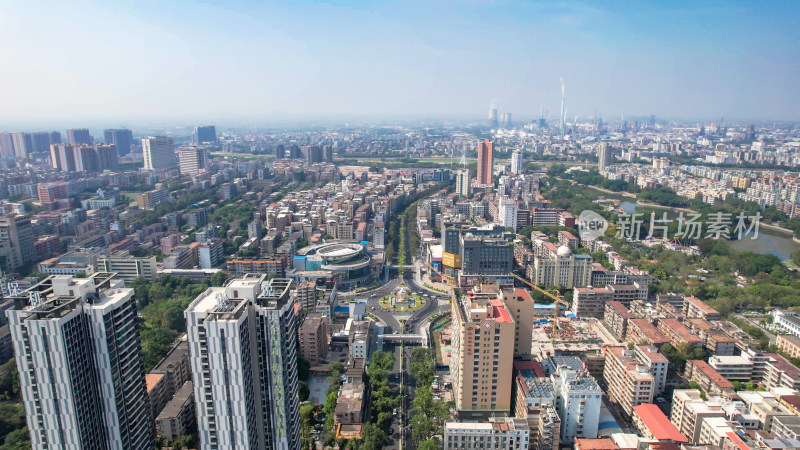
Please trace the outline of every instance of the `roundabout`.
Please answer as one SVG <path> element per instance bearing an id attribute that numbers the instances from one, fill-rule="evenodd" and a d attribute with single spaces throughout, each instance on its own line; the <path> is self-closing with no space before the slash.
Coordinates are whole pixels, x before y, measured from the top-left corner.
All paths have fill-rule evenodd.
<path id="1" fill-rule="evenodd" d="M 384 308 L 391 311 L 403 312 L 404 311 L 412 311 L 420 308 L 425 305 L 425 300 L 419 295 L 411 293 L 405 285 L 401 285 L 392 293 L 384 296 L 379 299 L 379 304 Z"/>

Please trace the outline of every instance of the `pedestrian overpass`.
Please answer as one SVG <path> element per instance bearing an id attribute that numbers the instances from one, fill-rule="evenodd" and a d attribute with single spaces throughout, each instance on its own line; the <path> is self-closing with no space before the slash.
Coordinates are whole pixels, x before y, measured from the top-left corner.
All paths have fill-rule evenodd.
<path id="1" fill-rule="evenodd" d="M 423 334 L 385 334 L 380 336 L 385 343 L 395 343 L 418 344 L 427 347 L 428 345 L 428 339 L 427 335 Z"/>

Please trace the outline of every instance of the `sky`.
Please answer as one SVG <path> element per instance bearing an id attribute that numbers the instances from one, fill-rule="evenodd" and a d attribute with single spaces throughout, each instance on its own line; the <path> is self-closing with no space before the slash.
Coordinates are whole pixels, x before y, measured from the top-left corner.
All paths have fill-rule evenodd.
<path id="1" fill-rule="evenodd" d="M 608 120 L 653 114 L 664 120 L 800 120 L 800 1 L 563 2 L 464 0 L 318 2 L 208 1 L 0 1 L 0 126 L 54 122 L 77 126 L 84 121 L 117 125 L 145 121 L 192 121 L 230 125 L 240 122 L 326 118 L 405 119 L 426 118 L 485 119 L 490 103 L 521 121 L 539 116 L 542 106 L 554 120 L 560 112 L 560 77 L 565 81 L 568 118 L 597 116 Z"/>

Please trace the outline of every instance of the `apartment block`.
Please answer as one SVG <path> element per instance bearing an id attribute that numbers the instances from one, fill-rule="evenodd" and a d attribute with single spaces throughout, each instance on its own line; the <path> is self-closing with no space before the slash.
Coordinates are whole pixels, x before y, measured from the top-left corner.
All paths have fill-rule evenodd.
<path id="1" fill-rule="evenodd" d="M 319 317 L 306 317 L 299 329 L 299 334 L 300 356 L 310 362 L 312 366 L 318 364 L 328 356 L 328 335 L 327 318 L 323 316 Z"/>
<path id="2" fill-rule="evenodd" d="M 617 301 L 610 301 L 605 303 L 604 322 L 608 330 L 619 340 L 624 340 L 626 335 L 628 321 L 635 318 L 621 302 Z"/>
<path id="3" fill-rule="evenodd" d="M 689 360 L 686 364 L 685 374 L 684 375 L 687 380 L 696 382 L 708 395 L 717 396 L 721 396 L 730 399 L 735 397 L 735 390 L 732 383 L 721 375 L 720 373 L 706 362 L 701 360 Z"/>
<path id="4" fill-rule="evenodd" d="M 628 327 L 625 340 L 634 344 L 645 343 L 659 347 L 659 349 L 662 344 L 669 343 L 669 339 L 655 327 L 649 319 L 635 318 L 637 319 L 630 319 L 628 323 Z"/>
<path id="5" fill-rule="evenodd" d="M 558 365 L 556 373 L 550 375 L 558 397 L 558 414 L 561 419 L 561 425 L 560 436 L 561 442 L 570 442 L 576 437 L 587 437 L 592 438 L 597 437 L 599 421 L 602 391 L 596 381 L 586 371 L 577 371 L 565 366 Z"/>
<path id="6" fill-rule="evenodd" d="M 185 311 L 190 351 L 200 444 L 204 448 L 235 449 L 284 448 L 300 449 L 300 424 L 297 391 L 297 325 L 290 293 L 291 280 L 276 278 L 270 280 L 263 274 L 248 274 L 227 282 L 224 287 L 211 287 L 197 297 Z"/>
<path id="7" fill-rule="evenodd" d="M 546 377 L 539 362 L 516 360 L 514 364 L 515 378 L 513 396 L 512 412 L 515 417 L 527 420 L 530 433 L 530 444 L 529 448 L 543 450 L 558 450 L 561 422 L 557 412 L 557 399 L 556 392 L 551 379 Z"/>
<path id="8" fill-rule="evenodd" d="M 515 288 L 513 289 L 502 289 L 500 292 L 500 298 L 506 306 L 507 310 L 512 317 L 515 326 L 514 343 L 514 353 L 515 357 L 525 357 L 530 356 L 532 336 L 532 326 L 535 314 L 535 304 L 529 292 L 521 288 Z"/>
<path id="9" fill-rule="evenodd" d="M 133 291 L 108 273 L 96 273 L 89 278 L 75 279 L 70 276 L 50 276 L 14 299 L 15 306 L 6 312 L 13 341 L 31 443 L 34 448 L 68 448 L 151 449 L 153 445 L 152 419 L 147 400 L 140 341 L 137 324 L 138 314 Z"/>
<path id="10" fill-rule="evenodd" d="M 515 331 L 515 323 L 502 301 L 493 294 L 475 294 L 461 297 L 452 296 L 451 304 L 453 321 L 451 363 L 451 374 L 455 407 L 460 417 L 479 417 L 493 414 L 509 412 L 511 407 L 511 387 L 507 380 L 512 380 L 512 371 Z"/>
<path id="11" fill-rule="evenodd" d="M 486 422 L 479 423 L 457 422 L 447 422 L 444 427 L 443 447 L 445 450 L 490 448 L 523 450 L 529 447 L 529 431 L 525 419 L 496 417 L 492 417 Z"/>
<path id="12" fill-rule="evenodd" d="M 619 404 L 628 415 L 633 415 L 633 407 L 645 403 L 653 403 L 655 379 L 650 372 L 649 368 L 639 363 L 635 357 L 634 351 L 622 346 L 608 347 L 603 348 L 606 359 L 605 368 L 603 376 L 608 386 L 607 391 L 610 400 Z"/>
<path id="13" fill-rule="evenodd" d="M 708 321 L 713 320 L 721 320 L 721 315 L 718 311 L 711 307 L 701 300 L 691 296 L 686 296 L 684 299 L 682 313 L 688 318 L 701 318 Z"/>
<path id="14" fill-rule="evenodd" d="M 800 358 L 800 337 L 793 335 L 787 334 L 782 335 L 777 335 L 776 341 L 776 345 L 780 351 L 786 353 L 789 357 L 796 358 Z"/>
<path id="15" fill-rule="evenodd" d="M 176 392 L 175 394 L 160 412 L 155 421 L 158 434 L 165 439 L 173 441 L 178 440 L 186 436 L 191 434 L 195 420 L 195 403 L 193 385 L 191 381 L 186 381 Z"/>
<path id="16" fill-rule="evenodd" d="M 657 328 L 668 338 L 671 345 L 676 348 L 683 343 L 687 343 L 694 347 L 704 347 L 704 341 L 694 334 L 681 322 L 677 319 L 659 319 Z"/>
<path id="17" fill-rule="evenodd" d="M 633 407 L 633 411 L 632 418 L 635 425 L 641 434 L 645 439 L 654 440 L 661 442 L 686 443 L 687 439 L 682 435 L 672 422 L 664 414 L 659 407 L 653 404 L 642 404 Z"/>
<path id="18" fill-rule="evenodd" d="M 700 390 L 675 390 L 673 394 L 673 402 L 670 420 L 691 445 L 701 443 L 700 438 L 702 422 L 707 418 L 725 418 L 725 412 L 719 403 L 703 401 Z"/>

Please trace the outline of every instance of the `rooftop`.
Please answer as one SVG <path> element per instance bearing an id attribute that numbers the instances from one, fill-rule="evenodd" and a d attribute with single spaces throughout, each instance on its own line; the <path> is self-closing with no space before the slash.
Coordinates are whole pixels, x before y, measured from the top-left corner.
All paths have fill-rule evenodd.
<path id="1" fill-rule="evenodd" d="M 642 404 L 633 407 L 634 414 L 638 415 L 644 425 L 656 440 L 669 440 L 677 442 L 687 442 L 687 440 L 670 421 L 657 405 L 651 404 Z"/>

